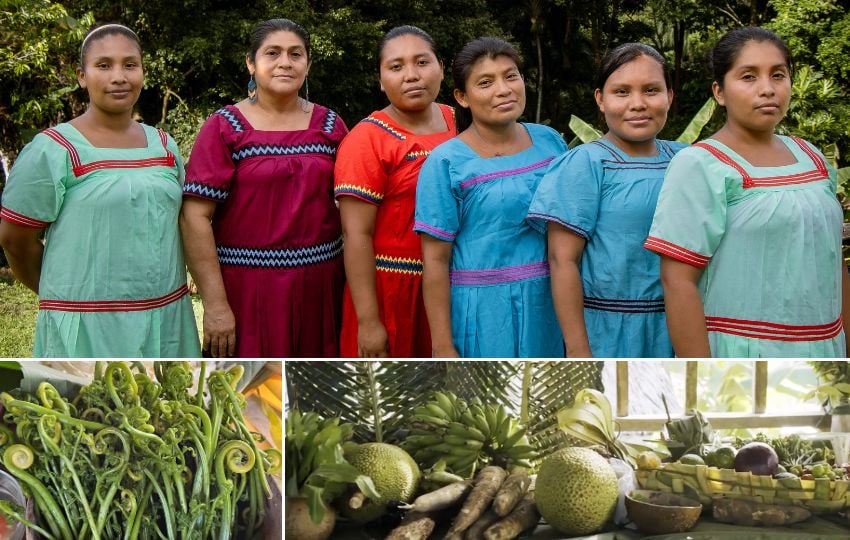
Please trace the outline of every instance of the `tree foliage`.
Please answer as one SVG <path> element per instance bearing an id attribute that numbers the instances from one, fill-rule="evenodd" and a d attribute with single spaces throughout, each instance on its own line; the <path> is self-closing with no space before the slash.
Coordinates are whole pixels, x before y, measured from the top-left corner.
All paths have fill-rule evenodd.
<path id="1" fill-rule="evenodd" d="M 120 22 L 136 30 L 144 46 L 146 85 L 137 107 L 141 120 L 163 127 L 173 134 L 187 155 L 200 125 L 213 110 L 242 98 L 248 77 L 245 62 L 252 27 L 258 20 L 286 16 L 304 25 L 313 35 L 313 63 L 308 80 L 310 99 L 337 110 L 349 126 L 386 103 L 377 83 L 377 48 L 383 32 L 398 24 L 414 24 L 433 34 L 447 71 L 440 100 L 452 104 L 450 66 L 453 54 L 468 40 L 481 35 L 497 35 L 514 42 L 524 57 L 528 94 L 526 118 L 549 124 L 573 140 L 568 125 L 572 115 L 588 120 L 598 131 L 605 127 L 593 98 L 595 71 L 607 49 L 630 40 L 653 44 L 667 57 L 677 94 L 663 138 L 676 138 L 710 97 L 710 82 L 705 69 L 705 54 L 725 30 L 744 24 L 765 24 L 787 39 L 801 65 L 811 66 L 795 91 L 795 105 L 785 129 L 825 146 L 835 143 L 839 162 L 845 165 L 850 146 L 850 115 L 842 104 L 850 70 L 846 61 L 850 46 L 849 0 L 525 0 L 258 0 L 245 4 L 208 0 L 126 0 L 109 4 L 94 0 L 0 0 L 0 153 L 11 158 L 36 131 L 74 116 L 84 109 L 85 94 L 78 90 L 73 70 L 83 33 L 94 22 Z M 715 114 L 706 130 L 718 127 L 723 115 Z"/>

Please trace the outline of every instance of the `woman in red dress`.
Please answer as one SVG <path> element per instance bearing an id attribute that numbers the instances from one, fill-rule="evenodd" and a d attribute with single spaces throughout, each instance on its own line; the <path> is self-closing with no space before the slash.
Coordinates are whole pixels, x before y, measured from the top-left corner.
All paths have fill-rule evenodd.
<path id="1" fill-rule="evenodd" d="M 380 84 L 390 103 L 384 109 L 374 112 L 354 127 L 341 146 L 335 168 L 335 196 L 339 202 L 345 243 L 345 266 L 347 281 L 343 302 L 343 324 L 340 353 L 345 357 L 430 357 L 432 352 L 429 330 L 421 292 L 422 262 L 420 240 L 412 230 L 417 178 L 421 165 L 432 149 L 455 135 L 453 108 L 435 102 L 443 77 L 443 64 L 437 59 L 435 42 L 426 32 L 414 26 L 401 26 L 391 30 L 384 36 L 379 50 Z"/>
<path id="2" fill-rule="evenodd" d="M 216 111 L 205 123 L 195 143 L 187 170 L 181 224 L 188 264 L 204 302 L 204 349 L 213 356 L 266 357 L 337 357 L 343 275 L 341 225 L 332 195 L 334 161 L 337 147 L 348 129 L 335 112 L 298 96 L 310 67 L 310 39 L 304 28 L 287 19 L 274 19 L 257 24 L 252 34 L 251 50 L 245 58 L 250 75 L 249 98 Z"/>

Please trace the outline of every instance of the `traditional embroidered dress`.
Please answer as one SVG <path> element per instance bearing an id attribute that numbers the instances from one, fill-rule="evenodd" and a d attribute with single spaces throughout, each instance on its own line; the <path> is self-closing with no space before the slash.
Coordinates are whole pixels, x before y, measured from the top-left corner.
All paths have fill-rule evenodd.
<path id="1" fill-rule="evenodd" d="M 586 240 L 580 266 L 584 300 L 584 317 L 592 354 L 598 357 L 673 357 L 673 352 L 667 329 L 658 257 L 642 248 L 648 233 L 666 168 L 674 154 L 686 145 L 680 143 L 656 140 L 658 155 L 654 157 L 631 157 L 603 138 L 576 148 L 553 162 L 536 193 L 528 215 L 532 225 L 545 234 L 547 221 L 557 223 Z"/>
<path id="2" fill-rule="evenodd" d="M 845 341 L 841 315 L 841 300 L 843 261 L 841 248 L 842 210 L 835 196 L 837 174 L 814 147 L 799 138 L 779 137 L 797 160 L 788 166 L 755 167 L 719 141 L 710 138 L 678 153 L 669 166 L 646 247 L 704 270 L 699 283 L 713 357 L 844 357 Z"/>
<path id="3" fill-rule="evenodd" d="M 338 355 L 338 337 L 343 279 L 341 225 L 332 195 L 333 169 L 337 148 L 348 129 L 336 113 L 320 105 L 314 105 L 309 127 L 299 131 L 255 131 L 236 106 L 227 106 L 213 114 L 203 126 L 195 143 L 188 167 L 184 195 L 209 199 L 219 203 L 213 218 L 214 236 L 228 301 L 236 319 L 237 356 L 242 357 L 333 357 Z"/>
<path id="4" fill-rule="evenodd" d="M 82 134 L 70 124 L 60 124 L 39 134 L 19 154 L 5 189 L 0 219 L 28 227 L 47 229 L 39 286 L 39 310 L 36 326 L 34 357 L 199 357 L 199 340 L 186 283 L 186 273 L 177 220 L 180 207 L 183 166 L 175 142 L 162 131 L 143 125 L 147 141 L 145 148 L 94 148 Z"/>
<path id="5" fill-rule="evenodd" d="M 567 149 L 560 135 L 550 128 L 535 124 L 523 124 L 531 137 L 532 147 L 513 155 L 483 159 L 460 139 L 455 138 L 436 148 L 423 165 L 417 189 L 415 230 L 453 244 L 450 267 L 452 332 L 455 347 L 462 357 L 564 357 L 563 340 L 552 303 L 545 236 L 531 227 L 525 218 L 534 193 L 550 162 Z"/>
<path id="6" fill-rule="evenodd" d="M 418 236 L 412 231 L 417 179 L 422 164 L 434 148 L 455 135 L 453 111 L 449 106 L 439 105 L 448 129 L 443 132 L 423 135 L 411 133 L 400 126 L 386 113 L 377 110 L 355 126 L 340 148 L 335 171 L 335 194 L 337 198 L 351 196 L 377 206 L 373 239 L 376 268 L 376 289 L 380 319 L 387 332 L 389 353 L 391 357 L 428 357 L 432 356 L 430 334 L 421 289 L 422 265 L 421 245 Z M 357 316 L 347 284 L 343 302 L 343 326 L 341 340 L 341 356 L 354 357 L 358 356 L 357 335 L 358 331 Z"/>

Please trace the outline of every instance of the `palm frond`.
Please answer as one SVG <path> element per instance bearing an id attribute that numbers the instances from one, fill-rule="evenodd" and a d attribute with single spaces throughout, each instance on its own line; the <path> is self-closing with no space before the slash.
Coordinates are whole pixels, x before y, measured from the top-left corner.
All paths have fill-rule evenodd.
<path id="1" fill-rule="evenodd" d="M 355 440 L 397 442 L 404 437 L 415 407 L 428 401 L 436 390 L 449 391 L 468 401 L 476 397 L 487 403 L 501 404 L 517 416 L 527 417 L 531 439 L 544 455 L 567 445 L 577 444 L 558 430 L 555 412 L 571 404 L 579 390 L 586 388 L 602 389 L 602 363 L 593 361 L 543 361 L 539 362 L 499 361 L 347 361 L 289 361 L 285 367 L 289 405 L 305 411 L 314 411 L 326 416 L 338 416 L 355 425 Z"/>

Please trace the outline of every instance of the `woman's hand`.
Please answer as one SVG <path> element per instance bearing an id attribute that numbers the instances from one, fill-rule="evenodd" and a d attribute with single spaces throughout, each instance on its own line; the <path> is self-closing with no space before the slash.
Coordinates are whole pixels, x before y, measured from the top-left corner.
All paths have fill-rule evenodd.
<path id="1" fill-rule="evenodd" d="M 455 345 L 447 345 L 445 346 L 438 346 L 432 348 L 432 353 L 434 358 L 460 358 L 459 354 L 454 346 Z"/>
<path id="2" fill-rule="evenodd" d="M 236 328 L 234 315 L 228 304 L 224 303 L 223 305 L 214 306 L 205 304 L 203 322 L 203 350 L 208 351 L 213 358 L 224 357 L 231 357 L 235 355 L 236 347 Z"/>
<path id="3" fill-rule="evenodd" d="M 358 324 L 358 356 L 365 358 L 383 358 L 389 356 L 388 345 L 388 336 L 385 327 L 380 321 L 376 319 L 362 322 Z"/>

